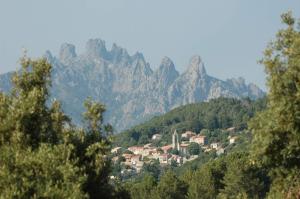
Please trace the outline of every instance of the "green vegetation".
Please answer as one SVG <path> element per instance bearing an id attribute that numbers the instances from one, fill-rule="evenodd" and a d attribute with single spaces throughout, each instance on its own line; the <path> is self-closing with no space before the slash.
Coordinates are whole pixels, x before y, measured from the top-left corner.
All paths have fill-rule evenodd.
<path id="1" fill-rule="evenodd" d="M 188 147 L 188 151 L 190 155 L 198 155 L 201 151 L 200 145 L 196 143 L 191 143 Z"/>
<path id="2" fill-rule="evenodd" d="M 252 150 L 254 163 L 262 167 L 268 168 L 272 180 L 270 193 L 270 197 L 285 198 L 300 198 L 300 26 L 296 29 L 295 19 L 288 13 L 282 15 L 283 22 L 287 25 L 286 29 L 280 30 L 277 34 L 277 39 L 269 45 L 265 52 L 265 56 L 261 61 L 265 66 L 267 74 L 267 82 L 269 87 L 268 102 L 268 108 L 252 120 L 250 126 L 254 134 L 253 148 Z"/>
<path id="3" fill-rule="evenodd" d="M 146 198 L 149 199 L 183 199 L 185 198 L 185 194 L 187 191 L 187 185 L 175 175 L 172 171 L 168 170 L 164 174 L 161 178 L 157 184 L 157 181 L 152 176 L 148 175 L 145 176 L 140 182 L 134 183 L 128 183 L 126 186 L 129 190 L 131 198 L 134 199 Z"/>
<path id="4" fill-rule="evenodd" d="M 176 129 L 181 133 L 187 130 L 198 132 L 203 129 L 213 130 L 220 129 L 225 129 L 233 126 L 239 129 L 245 129 L 247 126 L 247 121 L 254 116 L 255 112 L 263 110 L 265 107 L 266 98 L 255 101 L 251 101 L 250 99 L 244 99 L 240 100 L 236 99 L 220 98 L 218 99 L 214 99 L 208 102 L 203 102 L 179 107 L 161 116 L 155 117 L 149 121 L 128 130 L 115 136 L 114 144 L 120 146 L 126 147 L 136 145 L 142 145 L 150 142 L 152 135 L 158 133 L 162 134 L 162 140 L 156 143 L 158 145 L 164 145 L 170 142 L 171 138 L 171 133 Z M 215 133 L 219 135 L 221 133 Z"/>
<path id="5" fill-rule="evenodd" d="M 7 95 L 0 93 L 0 198 L 98 198 L 100 195 L 106 198 L 112 197 L 115 193 L 113 187 L 108 184 L 108 177 L 110 169 L 110 161 L 106 158 L 110 148 L 110 142 L 107 137 L 111 130 L 110 126 L 103 125 L 102 115 L 105 110 L 104 106 L 89 100 L 85 103 L 86 111 L 84 115 L 86 126 L 84 129 L 80 129 L 71 124 L 70 120 L 62 111 L 59 101 L 53 101 L 50 106 L 46 106 L 46 103 L 49 98 L 48 90 L 50 85 L 51 66 L 43 59 L 34 61 L 24 57 L 21 61 L 22 67 L 21 71 L 14 74 L 13 79 L 14 87 L 11 93 Z"/>
<path id="6" fill-rule="evenodd" d="M 168 170 L 164 171 L 159 180 L 157 180 L 150 175 L 146 175 L 144 178 L 136 180 L 135 182 L 128 182 L 126 186 L 132 198 L 140 198 L 142 189 L 146 194 L 146 198 L 156 198 L 160 199 L 167 198 L 184 198 L 195 199 L 202 198 L 206 199 L 215 198 L 264 198 L 268 189 L 269 181 L 266 171 L 249 163 L 249 154 L 244 152 L 234 152 L 229 155 L 221 157 L 215 160 L 211 160 L 195 170 L 186 169 L 185 172 L 179 175 L 175 175 L 174 171 Z"/>

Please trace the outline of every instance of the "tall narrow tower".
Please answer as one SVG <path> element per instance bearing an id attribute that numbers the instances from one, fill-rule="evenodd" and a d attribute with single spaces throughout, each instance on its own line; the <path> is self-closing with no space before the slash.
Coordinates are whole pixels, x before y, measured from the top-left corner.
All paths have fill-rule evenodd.
<path id="1" fill-rule="evenodd" d="M 177 150 L 180 151 L 180 147 L 178 134 L 176 130 L 177 145 Z"/>
<path id="2" fill-rule="evenodd" d="M 177 130 L 175 130 L 172 136 L 172 147 L 173 149 L 177 149 L 179 151 L 180 150 L 179 139 L 178 135 Z"/>
<path id="3" fill-rule="evenodd" d="M 172 135 L 172 148 L 175 149 L 176 147 L 176 137 L 175 132 L 176 134 L 176 130 L 175 130 Z"/>

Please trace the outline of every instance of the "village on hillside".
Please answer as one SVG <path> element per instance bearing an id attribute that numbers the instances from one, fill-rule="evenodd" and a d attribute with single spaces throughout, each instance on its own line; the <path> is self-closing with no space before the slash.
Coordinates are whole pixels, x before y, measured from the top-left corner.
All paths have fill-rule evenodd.
<path id="1" fill-rule="evenodd" d="M 193 153 L 192 149 L 192 145 L 198 146 L 199 150 L 205 152 L 209 152 L 214 151 L 216 154 L 218 156 L 225 153 L 225 148 L 222 143 L 218 142 L 214 142 L 210 143 L 208 141 L 207 136 L 197 134 L 191 131 L 186 131 L 180 135 L 175 130 L 172 135 L 172 142 L 171 144 L 159 147 L 154 146 L 151 142 L 142 146 L 132 146 L 127 148 L 123 148 L 118 146 L 112 149 L 111 152 L 113 155 L 112 160 L 114 163 L 119 162 L 123 167 L 120 174 L 136 173 L 136 174 L 140 173 L 145 163 L 149 163 L 154 160 L 157 160 L 162 167 L 167 166 L 173 164 L 180 166 L 189 161 L 195 160 L 198 156 L 199 152 Z M 229 135 L 227 138 L 228 144 L 231 145 L 235 143 L 239 136 L 233 136 Z M 151 139 L 152 142 L 158 141 L 162 139 L 162 134 L 154 134 Z M 235 132 L 235 126 L 230 128 L 226 129 L 227 132 Z M 122 159 L 120 162 L 120 158 Z"/>

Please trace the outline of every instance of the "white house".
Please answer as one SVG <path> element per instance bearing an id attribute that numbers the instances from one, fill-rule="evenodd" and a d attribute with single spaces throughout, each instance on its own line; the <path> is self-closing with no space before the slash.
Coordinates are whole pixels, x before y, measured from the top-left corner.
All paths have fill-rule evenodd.
<path id="1" fill-rule="evenodd" d="M 214 149 L 218 149 L 220 145 L 219 143 L 211 143 L 210 147 Z"/>
<path id="2" fill-rule="evenodd" d="M 152 140 L 160 140 L 162 137 L 163 136 L 159 134 L 155 134 L 152 136 Z"/>
<path id="3" fill-rule="evenodd" d="M 234 136 L 235 137 L 230 137 L 229 140 L 230 145 L 231 144 L 235 143 L 238 137 Z"/>

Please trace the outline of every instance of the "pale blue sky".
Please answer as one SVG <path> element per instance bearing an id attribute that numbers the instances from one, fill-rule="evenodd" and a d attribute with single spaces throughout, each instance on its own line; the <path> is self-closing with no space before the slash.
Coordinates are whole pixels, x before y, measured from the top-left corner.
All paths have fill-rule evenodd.
<path id="1" fill-rule="evenodd" d="M 180 73 L 184 70 L 190 57 L 195 54 L 199 54 L 204 62 L 208 73 L 222 79 L 241 76 L 246 78 L 247 82 L 253 82 L 264 88 L 265 76 L 263 66 L 256 63 L 262 56 L 262 52 L 266 45 L 274 36 L 277 30 L 281 27 L 280 20 L 280 13 L 291 9 L 296 17 L 300 18 L 300 0 L 178 0 L 37 0 L 0 0 L 0 74 L 18 68 L 17 62 L 23 47 L 29 49 L 29 55 L 36 57 L 42 55 L 48 49 L 56 56 L 61 44 L 67 42 L 75 44 L 78 54 L 84 51 L 86 41 L 90 38 L 100 38 L 106 41 L 107 47 L 110 48 L 113 42 L 128 49 L 129 53 L 142 52 L 153 69 L 157 68 L 162 56 L 169 56 L 174 62 Z"/>

